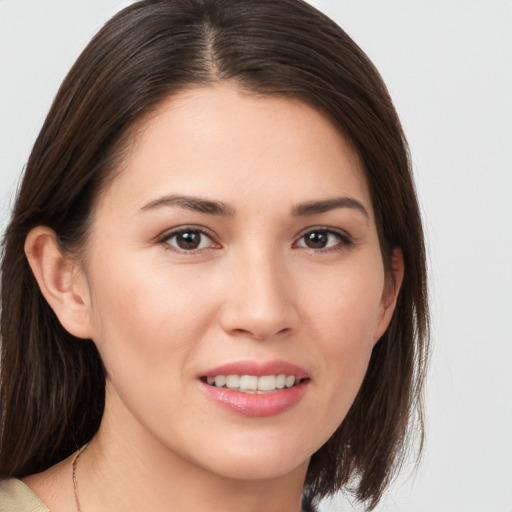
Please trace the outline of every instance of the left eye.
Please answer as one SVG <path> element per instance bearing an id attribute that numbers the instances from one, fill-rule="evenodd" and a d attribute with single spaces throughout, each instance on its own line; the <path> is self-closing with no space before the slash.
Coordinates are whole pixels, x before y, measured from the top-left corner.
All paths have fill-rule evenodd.
<path id="1" fill-rule="evenodd" d="M 319 250 L 333 248 L 340 246 L 348 245 L 350 241 L 347 236 L 345 236 L 337 232 L 325 229 L 314 229 L 316 230 L 309 231 L 300 237 L 296 244 L 296 246 Z"/>
<path id="2" fill-rule="evenodd" d="M 172 248 L 179 251 L 194 251 L 202 249 L 214 247 L 216 245 L 211 238 L 204 232 L 198 229 L 183 229 L 168 234 L 162 241 L 163 242 Z"/>

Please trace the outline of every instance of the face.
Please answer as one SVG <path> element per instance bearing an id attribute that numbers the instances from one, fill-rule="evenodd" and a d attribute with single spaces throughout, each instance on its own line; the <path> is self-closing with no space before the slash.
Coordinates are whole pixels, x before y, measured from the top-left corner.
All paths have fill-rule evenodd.
<path id="1" fill-rule="evenodd" d="M 249 479 L 278 477 L 299 467 L 327 440 L 343 420 L 361 384 L 375 343 L 389 322 L 394 296 L 385 278 L 371 201 L 359 158 L 350 145 L 321 114 L 303 103 L 279 98 L 257 97 L 227 86 L 193 89 L 172 97 L 139 126 L 130 153 L 97 204 L 84 262 L 90 334 L 99 349 L 109 376 L 105 420 L 114 423 L 117 434 L 130 437 L 132 445 L 144 450 L 156 446 L 164 453 L 218 475 Z"/>

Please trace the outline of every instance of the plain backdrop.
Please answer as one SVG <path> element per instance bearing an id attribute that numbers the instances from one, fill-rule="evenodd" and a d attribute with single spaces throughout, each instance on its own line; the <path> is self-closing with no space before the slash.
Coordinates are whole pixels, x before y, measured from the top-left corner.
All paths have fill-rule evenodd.
<path id="1" fill-rule="evenodd" d="M 428 442 L 424 460 L 418 471 L 407 470 L 391 487 L 377 512 L 512 512 L 512 1 L 504 0 L 319 0 L 311 2 L 336 20 L 368 54 L 383 75 L 402 120 L 411 147 L 418 190 L 427 233 L 431 283 L 434 349 L 427 391 Z M 5 228 L 17 182 L 35 138 L 58 87 L 75 58 L 104 21 L 129 2 L 114 0 L 0 0 L 0 230 Z M 322 511 L 353 510 L 349 502 L 340 497 L 323 505 Z"/>

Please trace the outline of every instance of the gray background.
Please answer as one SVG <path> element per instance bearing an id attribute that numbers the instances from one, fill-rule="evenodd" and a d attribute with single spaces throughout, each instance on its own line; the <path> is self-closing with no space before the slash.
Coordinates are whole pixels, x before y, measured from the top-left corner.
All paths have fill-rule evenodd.
<path id="1" fill-rule="evenodd" d="M 395 482 L 377 510 L 381 512 L 512 512 L 512 2 L 508 0 L 320 0 L 311 2 L 335 19 L 369 55 L 384 76 L 403 122 L 410 143 L 428 239 L 431 279 L 434 351 L 428 385 L 428 444 L 423 463 L 418 472 L 407 471 Z M 107 18 L 128 2 L 109 0 L 0 0 L 0 229 L 5 227 L 17 180 L 59 84 L 82 48 Z M 322 506 L 326 512 L 337 510 L 342 498 Z M 353 509 L 345 501 L 344 510 Z"/>

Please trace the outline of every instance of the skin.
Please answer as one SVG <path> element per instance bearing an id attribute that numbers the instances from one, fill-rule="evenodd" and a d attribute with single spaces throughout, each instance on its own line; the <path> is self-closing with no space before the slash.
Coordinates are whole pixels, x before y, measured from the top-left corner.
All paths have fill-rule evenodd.
<path id="1" fill-rule="evenodd" d="M 76 336 L 94 339 L 108 371 L 106 411 L 99 431 L 80 459 L 78 473 L 81 508 L 85 512 L 124 510 L 183 511 L 299 511 L 301 494 L 310 456 L 327 440 L 343 420 L 361 384 L 374 345 L 390 322 L 403 272 L 399 250 L 394 252 L 394 280 L 385 276 L 369 191 L 357 153 L 324 116 L 305 104 L 281 98 L 257 97 L 228 85 L 191 89 L 172 97 L 138 126 L 131 149 L 115 178 L 99 198 L 84 254 L 78 263 L 60 252 L 53 231 L 39 226 L 27 237 L 26 252 L 42 291 L 64 326 Z M 209 368 L 241 360 L 268 361 L 279 359 L 305 368 L 310 379 L 304 397 L 290 409 L 268 418 L 249 418 L 224 409 L 202 393 L 197 376 Z M 56 512 L 75 510 L 69 459 L 43 473 L 24 480 Z M 169 204 L 168 197 L 178 195 L 223 203 L 230 215 L 199 212 L 183 204 Z M 322 212 L 297 212 L 298 205 L 347 197 L 351 200 Z M 186 228 L 202 242 L 195 250 L 181 248 L 173 230 Z M 305 235 L 321 236 L 320 247 L 309 247 Z"/>

